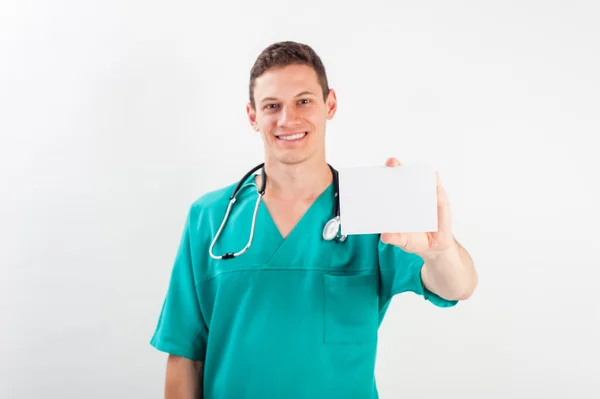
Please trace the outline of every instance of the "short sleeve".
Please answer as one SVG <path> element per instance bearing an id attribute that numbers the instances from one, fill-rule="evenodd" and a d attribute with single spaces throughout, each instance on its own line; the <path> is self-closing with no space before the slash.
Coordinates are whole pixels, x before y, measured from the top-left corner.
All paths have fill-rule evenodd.
<path id="1" fill-rule="evenodd" d="M 421 270 L 424 264 L 423 259 L 418 255 L 404 251 L 400 248 L 391 244 L 387 244 L 379 240 L 378 245 L 378 250 L 380 274 L 380 298 L 382 306 L 387 306 L 394 295 L 406 292 L 412 292 L 423 297 L 426 300 L 439 307 L 450 307 L 456 305 L 458 301 L 445 299 L 427 289 L 424 285 L 421 276 Z"/>
<path id="2" fill-rule="evenodd" d="M 195 274 L 198 266 L 193 264 L 192 257 L 191 211 L 186 220 L 185 226 L 176 255 L 166 296 L 163 303 L 156 329 L 149 344 L 159 350 L 167 353 L 199 361 L 204 360 L 208 330 L 201 311 Z"/>

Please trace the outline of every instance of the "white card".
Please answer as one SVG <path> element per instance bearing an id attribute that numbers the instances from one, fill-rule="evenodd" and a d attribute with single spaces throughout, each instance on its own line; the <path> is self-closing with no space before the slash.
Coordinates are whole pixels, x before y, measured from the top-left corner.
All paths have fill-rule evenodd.
<path id="1" fill-rule="evenodd" d="M 341 229 L 343 235 L 413 232 L 434 232 L 438 230 L 436 170 L 426 165 L 417 164 L 393 167 L 381 166 L 342 168 L 339 171 L 340 209 Z"/>

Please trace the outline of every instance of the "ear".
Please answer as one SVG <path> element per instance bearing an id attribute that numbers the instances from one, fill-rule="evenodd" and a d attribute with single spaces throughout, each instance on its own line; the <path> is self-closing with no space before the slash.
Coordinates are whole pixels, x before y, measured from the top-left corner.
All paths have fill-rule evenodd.
<path id="1" fill-rule="evenodd" d="M 249 121 L 253 129 L 257 132 L 259 131 L 258 126 L 256 120 L 256 112 L 254 108 L 251 103 L 247 103 L 246 109 Z"/>
<path id="2" fill-rule="evenodd" d="M 332 120 L 336 112 L 337 108 L 337 100 L 335 92 L 333 89 L 330 89 L 326 100 L 327 114 L 327 119 Z"/>

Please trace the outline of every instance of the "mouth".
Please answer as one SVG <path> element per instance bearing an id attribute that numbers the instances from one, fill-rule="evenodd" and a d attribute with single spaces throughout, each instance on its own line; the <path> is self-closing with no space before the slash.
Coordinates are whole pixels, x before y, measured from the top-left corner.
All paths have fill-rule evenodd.
<path id="1" fill-rule="evenodd" d="M 279 140 L 290 142 L 300 141 L 308 135 L 308 132 L 304 131 L 306 132 L 302 132 L 290 134 L 276 135 L 276 138 Z"/>

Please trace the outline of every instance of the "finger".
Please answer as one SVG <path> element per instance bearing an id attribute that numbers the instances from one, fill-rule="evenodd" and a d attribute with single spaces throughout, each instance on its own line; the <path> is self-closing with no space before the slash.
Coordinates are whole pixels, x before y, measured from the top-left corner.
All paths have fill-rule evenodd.
<path id="1" fill-rule="evenodd" d="M 436 185 L 438 188 L 438 189 L 442 187 L 442 184 L 439 172 L 436 171 Z"/>
<path id="2" fill-rule="evenodd" d="M 394 158 L 388 158 L 386 162 L 386 166 L 391 167 L 402 166 L 402 164 L 398 159 Z"/>
<path id="3" fill-rule="evenodd" d="M 384 233 L 380 236 L 383 243 L 397 246 L 404 249 L 406 248 L 409 242 L 409 236 L 411 236 L 407 234 L 395 233 Z"/>
<path id="4" fill-rule="evenodd" d="M 444 188 L 440 185 L 438 188 L 438 234 L 437 234 L 439 242 L 449 242 L 452 238 L 452 219 L 451 215 L 450 206 L 447 194 Z"/>

